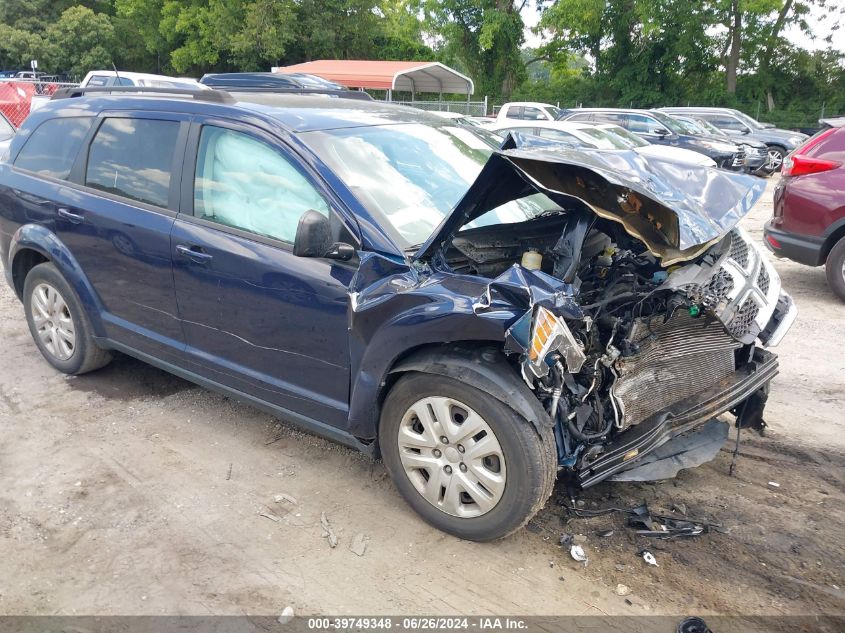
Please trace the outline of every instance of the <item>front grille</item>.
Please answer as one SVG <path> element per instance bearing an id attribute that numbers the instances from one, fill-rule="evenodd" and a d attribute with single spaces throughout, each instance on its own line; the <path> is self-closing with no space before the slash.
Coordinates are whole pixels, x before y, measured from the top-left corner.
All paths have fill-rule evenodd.
<path id="1" fill-rule="evenodd" d="M 735 370 L 734 350 L 740 347 L 740 343 L 731 337 L 719 321 L 705 318 L 694 318 L 684 311 L 679 311 L 667 322 L 663 324 L 657 316 L 650 324 L 646 318 L 637 320 L 629 338 L 640 346 L 636 355 L 618 359 L 615 366 L 619 374 L 613 389 L 613 395 L 619 400 L 624 412 L 624 426 L 635 425 L 652 415 L 711 387 Z"/>
<path id="2" fill-rule="evenodd" d="M 765 266 L 761 266 L 758 275 L 756 283 L 763 295 L 768 295 L 770 280 L 769 274 L 766 270 Z"/>
<path id="3" fill-rule="evenodd" d="M 734 336 L 741 339 L 749 330 L 754 322 L 759 312 L 759 305 L 749 297 L 737 311 L 727 327 L 728 331 Z"/>
<path id="4" fill-rule="evenodd" d="M 746 269 L 748 265 L 749 253 L 749 246 L 738 231 L 735 230 L 731 232 L 731 241 L 730 258 L 737 262 L 743 269 Z"/>

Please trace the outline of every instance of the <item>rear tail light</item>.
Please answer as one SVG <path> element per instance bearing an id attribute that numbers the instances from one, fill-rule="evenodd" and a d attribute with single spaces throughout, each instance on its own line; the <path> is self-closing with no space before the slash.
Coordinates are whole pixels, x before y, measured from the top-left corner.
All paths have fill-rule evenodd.
<path id="1" fill-rule="evenodd" d="M 788 155 L 784 161 L 782 171 L 782 176 L 791 177 L 828 171 L 841 166 L 841 162 L 812 158 L 800 153 Z M 799 148 L 803 150 L 806 148 Z"/>
<path id="2" fill-rule="evenodd" d="M 782 171 L 782 176 L 797 176 L 828 171 L 839 167 L 841 163 L 808 156 L 820 143 L 839 129 L 831 127 L 820 132 L 813 136 L 787 156 L 784 161 Z"/>

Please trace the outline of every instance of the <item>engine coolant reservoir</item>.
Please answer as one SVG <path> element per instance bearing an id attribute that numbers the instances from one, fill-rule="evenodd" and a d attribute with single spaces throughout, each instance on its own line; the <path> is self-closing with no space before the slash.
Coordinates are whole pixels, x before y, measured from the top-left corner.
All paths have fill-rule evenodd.
<path id="1" fill-rule="evenodd" d="M 521 261 L 522 268 L 523 267 L 530 270 L 540 270 L 542 263 L 542 255 L 535 249 L 530 249 L 523 253 Z"/>

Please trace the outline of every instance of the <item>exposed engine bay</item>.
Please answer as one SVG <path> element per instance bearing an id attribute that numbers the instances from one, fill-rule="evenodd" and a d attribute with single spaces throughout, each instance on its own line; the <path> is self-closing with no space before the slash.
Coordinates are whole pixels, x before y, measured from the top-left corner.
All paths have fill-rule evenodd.
<path id="1" fill-rule="evenodd" d="M 795 316 L 790 298 L 781 294 L 779 277 L 760 250 L 738 229 L 731 230 L 722 239 L 690 261 L 665 266 L 642 242 L 629 234 L 619 222 L 603 219 L 583 207 L 568 211 L 549 212 L 531 221 L 464 230 L 456 235 L 444 253 L 444 263 L 455 272 L 492 278 L 490 293 L 475 306 L 479 310 L 494 310 L 499 282 L 504 289 L 513 273 L 534 275 L 562 285 L 557 300 L 538 301 L 510 330 L 505 349 L 554 422 L 560 467 L 579 473 L 581 485 L 589 485 L 625 468 L 625 463 L 701 422 L 729 410 L 740 418 L 738 424 L 763 429 L 762 413 L 770 379 L 776 372 L 775 357 L 756 347 L 758 338 L 764 345 L 777 344 Z M 719 397 L 735 383 L 741 367 L 760 379 L 749 382 L 746 390 L 732 398 Z M 690 404 L 710 392 L 714 397 L 692 409 Z"/>

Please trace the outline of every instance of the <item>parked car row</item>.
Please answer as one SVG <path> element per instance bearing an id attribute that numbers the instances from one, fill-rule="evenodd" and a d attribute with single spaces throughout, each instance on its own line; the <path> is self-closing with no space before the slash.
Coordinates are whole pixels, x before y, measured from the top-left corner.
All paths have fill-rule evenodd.
<path id="1" fill-rule="evenodd" d="M 563 110 L 548 104 L 529 102 L 514 102 L 503 105 L 496 116 L 496 126 L 510 120 L 545 121 L 564 120 L 595 123 L 614 123 L 654 144 L 684 148 L 701 153 L 711 158 L 721 167 L 763 174 L 779 171 L 786 155 L 807 139 L 805 134 L 777 129 L 770 125 L 758 122 L 737 110 L 726 108 L 686 107 L 670 107 L 654 110 L 611 108 L 582 108 Z"/>

